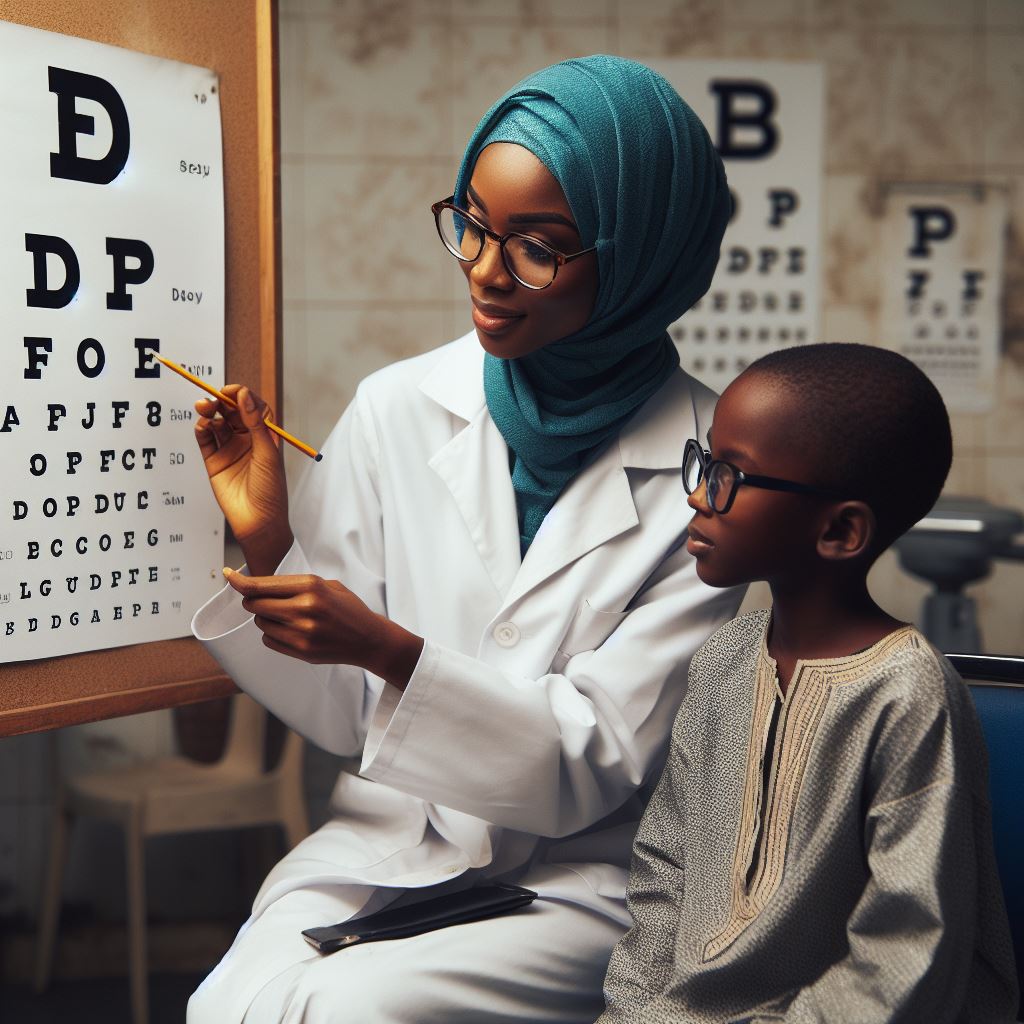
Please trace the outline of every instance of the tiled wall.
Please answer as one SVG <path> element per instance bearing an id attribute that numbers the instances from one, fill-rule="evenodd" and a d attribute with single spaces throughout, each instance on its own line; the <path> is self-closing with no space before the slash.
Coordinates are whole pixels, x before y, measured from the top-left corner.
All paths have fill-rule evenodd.
<path id="1" fill-rule="evenodd" d="M 821 60 L 826 65 L 828 106 L 825 181 L 824 341 L 877 341 L 880 183 L 890 181 L 994 181 L 1012 190 L 998 406 L 991 416 L 955 416 L 955 460 L 947 493 L 980 495 L 996 503 L 1024 509 L 1024 97 L 1024 0 L 477 0 L 280 0 L 284 273 L 285 417 L 296 434 L 321 442 L 363 375 L 395 359 L 431 348 L 470 328 L 464 280 L 437 240 L 428 205 L 451 192 L 462 149 L 479 116 L 505 90 L 533 70 L 569 56 L 606 51 L 637 59 L 675 57 Z M 1004 564 L 975 591 L 989 648 L 1024 654 L 1024 563 Z M 927 587 L 906 577 L 887 554 L 872 574 L 875 593 L 895 614 L 913 619 Z"/>

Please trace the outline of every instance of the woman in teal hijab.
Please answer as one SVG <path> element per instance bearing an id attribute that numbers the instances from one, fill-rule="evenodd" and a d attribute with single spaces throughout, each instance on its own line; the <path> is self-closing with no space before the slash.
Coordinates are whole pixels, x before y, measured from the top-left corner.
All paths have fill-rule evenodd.
<path id="1" fill-rule="evenodd" d="M 708 290 L 732 207 L 723 167 L 700 120 L 663 78 L 639 63 L 601 55 L 553 65 L 524 80 L 486 113 L 471 138 L 458 173 L 454 201 L 465 208 L 470 175 L 483 149 L 495 143 L 513 143 L 533 153 L 558 181 L 573 214 L 584 249 L 596 248 L 599 288 L 590 318 L 580 330 L 523 358 L 509 360 L 487 353 L 483 373 L 488 407 L 514 455 L 513 470 L 524 554 L 548 510 L 571 479 L 666 380 L 680 361 L 666 330 Z"/>
<path id="2" fill-rule="evenodd" d="M 666 329 L 705 292 L 713 274 L 731 204 L 722 166 L 700 121 L 661 76 L 631 60 L 598 55 L 552 66 L 525 80 L 488 111 L 471 137 L 451 196 L 433 206 L 440 239 L 465 271 L 475 331 L 447 345 L 385 368 L 364 381 L 289 504 L 281 459 L 258 399 L 243 387 L 225 386 L 240 408 L 200 401 L 197 437 L 216 497 L 245 553 L 249 573 L 227 572 L 229 585 L 197 613 L 192 628 L 238 684 L 315 743 L 359 762 L 358 773 L 343 773 L 332 795 L 331 820 L 288 854 L 268 876 L 239 938 L 189 1002 L 189 1024 L 371 1021 L 584 1022 L 600 1015 L 607 956 L 630 922 L 623 897 L 632 839 L 661 764 L 693 651 L 736 610 L 741 594 L 704 587 L 684 543 L 690 514 L 679 477 L 683 442 L 708 432 L 715 396 L 682 371 Z M 514 881 L 540 894 L 528 909 L 319 957 L 302 941 L 302 931 L 496 880 Z"/>

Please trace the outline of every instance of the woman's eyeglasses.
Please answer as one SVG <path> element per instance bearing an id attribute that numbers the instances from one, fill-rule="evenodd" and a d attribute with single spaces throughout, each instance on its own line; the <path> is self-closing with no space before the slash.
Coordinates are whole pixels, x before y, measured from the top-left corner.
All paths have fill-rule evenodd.
<path id="1" fill-rule="evenodd" d="M 738 489 L 743 485 L 766 489 L 826 497 L 838 500 L 848 499 L 850 495 L 777 478 L 746 473 L 729 462 L 712 459 L 710 452 L 704 449 L 696 439 L 686 441 L 682 470 L 683 487 L 688 495 L 693 494 L 698 488 L 701 482 L 705 482 L 708 505 L 718 514 L 727 514 L 733 503 Z"/>
<path id="2" fill-rule="evenodd" d="M 484 226 L 470 214 L 454 205 L 454 196 L 432 205 L 438 233 L 447 250 L 460 262 L 473 263 L 480 257 L 486 240 L 490 239 L 499 245 L 504 265 L 510 274 L 524 287 L 534 290 L 544 289 L 554 281 L 559 267 L 595 250 L 595 246 L 568 255 L 556 250 L 543 241 L 528 235 L 512 232 L 500 235 Z"/>

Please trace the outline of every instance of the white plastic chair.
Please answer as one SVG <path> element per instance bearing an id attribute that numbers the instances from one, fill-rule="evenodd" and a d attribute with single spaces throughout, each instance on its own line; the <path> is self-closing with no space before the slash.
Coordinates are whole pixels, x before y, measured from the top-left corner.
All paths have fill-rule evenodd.
<path id="1" fill-rule="evenodd" d="M 69 778 L 59 787 L 55 800 L 50 856 L 41 909 L 35 977 L 36 992 L 44 991 L 49 981 L 61 901 L 61 884 L 68 846 L 70 818 L 75 815 L 87 815 L 120 823 L 125 829 L 130 993 L 133 1024 L 148 1024 L 144 840 L 151 836 L 279 823 L 290 849 L 308 834 L 309 828 L 302 783 L 303 740 L 289 730 L 277 766 L 267 772 L 263 769 L 266 710 L 241 693 L 233 697 L 227 738 L 222 758 L 211 764 L 175 757 Z"/>

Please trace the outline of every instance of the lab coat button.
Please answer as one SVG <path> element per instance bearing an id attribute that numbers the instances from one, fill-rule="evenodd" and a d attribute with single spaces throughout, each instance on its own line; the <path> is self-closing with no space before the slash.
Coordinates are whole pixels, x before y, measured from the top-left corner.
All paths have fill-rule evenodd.
<path id="1" fill-rule="evenodd" d="M 507 648 L 514 647 L 519 641 L 521 634 L 519 629 L 513 622 L 507 621 L 498 624 L 493 631 L 493 636 L 496 642 L 501 646 Z"/>

